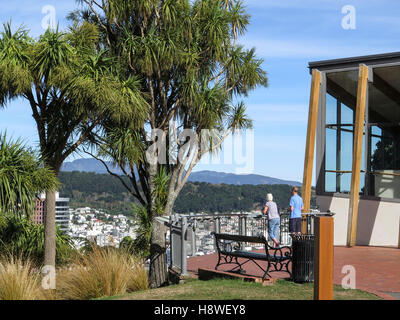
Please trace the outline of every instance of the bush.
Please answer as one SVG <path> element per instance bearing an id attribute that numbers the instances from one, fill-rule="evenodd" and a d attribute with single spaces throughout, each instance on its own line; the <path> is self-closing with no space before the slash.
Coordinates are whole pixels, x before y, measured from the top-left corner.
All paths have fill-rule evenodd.
<path id="1" fill-rule="evenodd" d="M 33 268 L 33 264 L 29 261 L 24 260 L 20 258 L 15 258 L 11 256 L 7 256 L 2 258 L 0 262 L 0 300 L 35 300 L 43 298 L 43 292 L 41 288 L 41 281 L 40 274 Z"/>
<path id="2" fill-rule="evenodd" d="M 148 289 L 148 277 L 142 260 L 132 256 L 126 252 L 112 248 L 105 248 L 93 247 L 93 249 L 85 255 L 79 256 L 69 269 L 63 269 L 58 272 L 57 283 L 57 293 L 58 297 L 63 299 L 84 300 L 102 297 L 119 295 L 134 291 Z"/>
<path id="3" fill-rule="evenodd" d="M 9 214 L 5 215 L 0 213 L 0 254 L 17 256 L 24 260 L 28 260 L 32 263 L 38 266 L 43 262 L 44 256 L 44 226 L 35 224 L 27 218 L 14 214 Z M 62 264 L 67 263 L 75 251 L 72 240 L 69 236 L 64 233 L 57 228 L 56 237 L 56 260 L 57 264 Z"/>

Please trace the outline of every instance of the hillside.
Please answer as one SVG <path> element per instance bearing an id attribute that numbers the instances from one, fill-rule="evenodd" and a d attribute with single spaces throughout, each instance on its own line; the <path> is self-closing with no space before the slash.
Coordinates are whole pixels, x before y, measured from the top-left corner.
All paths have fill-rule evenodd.
<path id="1" fill-rule="evenodd" d="M 266 193 L 271 192 L 274 196 L 277 203 L 280 208 L 285 208 L 288 206 L 291 186 L 279 184 L 273 185 L 241 185 L 213 184 L 202 182 L 188 182 L 183 189 L 175 204 L 174 211 L 178 213 L 201 212 L 222 212 L 260 210 L 265 199 Z M 132 204 L 134 200 L 132 196 L 128 194 L 126 190 L 117 178 L 107 174 L 99 174 L 75 171 L 73 172 L 61 172 L 59 177 L 61 184 L 60 192 L 63 197 L 69 197 L 71 201 L 70 206 L 74 208 L 85 206 L 104 209 L 112 213 L 123 213 L 128 215 L 132 214 Z"/>

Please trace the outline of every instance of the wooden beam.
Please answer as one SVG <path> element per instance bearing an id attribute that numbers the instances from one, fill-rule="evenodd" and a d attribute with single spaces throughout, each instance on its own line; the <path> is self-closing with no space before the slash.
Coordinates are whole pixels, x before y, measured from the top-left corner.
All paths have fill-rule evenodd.
<path id="1" fill-rule="evenodd" d="M 309 110 L 308 121 L 307 136 L 305 153 L 304 168 L 303 178 L 302 193 L 304 205 L 304 209 L 303 212 L 309 212 L 310 210 L 311 189 L 312 179 L 312 174 L 314 159 L 314 155 L 316 136 L 317 121 L 319 102 L 320 93 L 321 77 L 321 72 L 315 69 L 312 72 L 312 80 L 311 89 Z"/>
<path id="2" fill-rule="evenodd" d="M 368 83 L 368 67 L 362 64 L 359 69 L 358 87 L 357 96 L 356 114 L 354 130 L 353 152 L 352 171 L 350 197 L 348 220 L 347 241 L 347 246 L 353 246 L 356 244 L 356 240 L 358 216 L 359 194 L 361 166 L 363 146 L 363 136 L 365 117 L 366 100 Z"/>
<path id="3" fill-rule="evenodd" d="M 314 258 L 315 256 L 314 273 L 314 300 L 333 300 L 333 273 L 334 241 L 334 222 L 332 217 L 317 217 L 315 219 L 315 251 Z"/>

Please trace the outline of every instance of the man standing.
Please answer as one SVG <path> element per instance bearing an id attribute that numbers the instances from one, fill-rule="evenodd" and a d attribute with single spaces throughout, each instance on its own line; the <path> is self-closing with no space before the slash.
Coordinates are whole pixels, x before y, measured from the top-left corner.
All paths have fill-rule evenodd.
<path id="1" fill-rule="evenodd" d="M 304 208 L 303 200 L 298 194 L 298 188 L 293 186 L 292 191 L 292 196 L 290 200 L 290 208 L 291 214 L 290 212 L 289 227 L 289 231 L 292 235 L 295 234 L 301 234 L 301 213 Z"/>

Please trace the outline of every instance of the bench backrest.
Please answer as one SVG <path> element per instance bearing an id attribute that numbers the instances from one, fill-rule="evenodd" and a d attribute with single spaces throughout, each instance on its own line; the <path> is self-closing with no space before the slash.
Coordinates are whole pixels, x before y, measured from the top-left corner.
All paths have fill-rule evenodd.
<path id="1" fill-rule="evenodd" d="M 267 242 L 266 238 L 263 236 L 249 236 L 239 235 L 225 234 L 212 232 L 212 233 L 215 237 L 217 241 L 220 240 L 227 240 L 240 242 L 257 243 L 266 244 Z"/>

